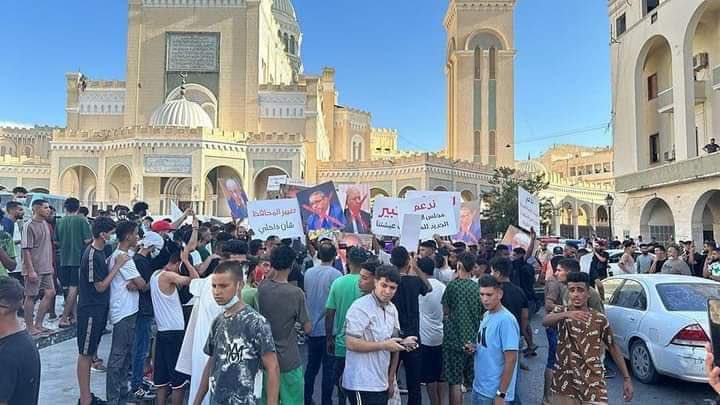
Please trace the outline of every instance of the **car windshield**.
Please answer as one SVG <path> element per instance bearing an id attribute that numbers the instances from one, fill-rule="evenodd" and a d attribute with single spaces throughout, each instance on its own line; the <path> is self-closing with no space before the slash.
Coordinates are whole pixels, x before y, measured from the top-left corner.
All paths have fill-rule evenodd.
<path id="1" fill-rule="evenodd" d="M 720 298 L 720 285 L 711 284 L 691 283 L 667 283 L 663 284 L 658 284 L 656 288 L 661 299 L 665 307 L 668 311 L 707 311 L 707 302 L 709 298 Z"/>

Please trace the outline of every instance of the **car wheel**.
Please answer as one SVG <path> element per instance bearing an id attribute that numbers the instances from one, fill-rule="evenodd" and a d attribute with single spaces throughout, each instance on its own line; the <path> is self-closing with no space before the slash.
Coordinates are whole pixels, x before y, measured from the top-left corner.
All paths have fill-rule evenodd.
<path id="1" fill-rule="evenodd" d="M 655 368 L 649 351 L 644 342 L 640 340 L 636 340 L 631 346 L 630 359 L 630 363 L 633 375 L 644 384 L 652 384 L 657 382 L 659 378 L 659 374 Z"/>

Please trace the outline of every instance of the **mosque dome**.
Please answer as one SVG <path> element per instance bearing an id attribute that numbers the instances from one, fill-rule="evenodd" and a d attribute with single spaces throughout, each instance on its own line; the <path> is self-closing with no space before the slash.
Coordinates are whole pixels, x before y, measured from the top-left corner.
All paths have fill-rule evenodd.
<path id="1" fill-rule="evenodd" d="M 186 99 L 183 92 L 179 99 L 166 102 L 155 110 L 152 115 L 149 122 L 149 126 L 160 126 L 181 127 L 196 128 L 200 127 L 205 128 L 213 128 L 213 124 L 212 120 L 204 109 L 199 104 Z"/>
<path id="2" fill-rule="evenodd" d="M 298 20 L 296 16 L 295 10 L 290 0 L 273 0 L 273 4 L 272 7 L 273 11 L 276 11 L 289 17 L 294 21 Z"/>
<path id="3" fill-rule="evenodd" d="M 530 174 L 536 174 L 547 173 L 547 168 L 543 164 L 536 160 L 523 160 L 515 162 L 515 167 L 518 171 Z"/>

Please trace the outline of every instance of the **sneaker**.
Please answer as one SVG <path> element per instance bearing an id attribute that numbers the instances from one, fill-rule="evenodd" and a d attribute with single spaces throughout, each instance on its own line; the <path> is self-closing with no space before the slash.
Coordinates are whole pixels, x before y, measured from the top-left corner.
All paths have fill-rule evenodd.
<path id="1" fill-rule="evenodd" d="M 103 373 L 107 371 L 107 370 L 106 366 L 100 361 L 98 362 L 94 362 L 91 366 L 91 370 L 96 372 Z"/>
<path id="2" fill-rule="evenodd" d="M 158 388 L 150 381 L 146 379 L 145 378 L 141 385 L 141 389 L 142 388 L 149 392 L 156 392 Z"/>
<path id="3" fill-rule="evenodd" d="M 107 401 L 105 401 L 97 397 L 92 393 L 91 394 L 91 405 L 106 405 L 107 403 Z M 78 399 L 77 404 L 79 405 L 81 404 L 80 399 Z"/>
<path id="4" fill-rule="evenodd" d="M 141 386 L 136 389 L 135 390 L 130 392 L 130 396 L 131 400 L 140 401 L 152 399 L 153 399 L 157 396 L 155 394 Z"/>

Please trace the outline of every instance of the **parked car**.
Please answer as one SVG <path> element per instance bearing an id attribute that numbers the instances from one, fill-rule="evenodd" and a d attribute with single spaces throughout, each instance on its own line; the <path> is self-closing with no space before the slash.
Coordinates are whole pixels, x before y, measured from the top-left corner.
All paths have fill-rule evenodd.
<path id="1" fill-rule="evenodd" d="M 606 312 L 616 343 L 625 357 L 629 359 L 631 372 L 643 383 L 655 383 L 662 374 L 693 382 L 707 382 L 704 368 L 705 344 L 709 342 L 709 324 L 707 316 L 707 299 L 720 297 L 720 282 L 688 276 L 657 274 L 622 274 L 603 280 Z"/>

